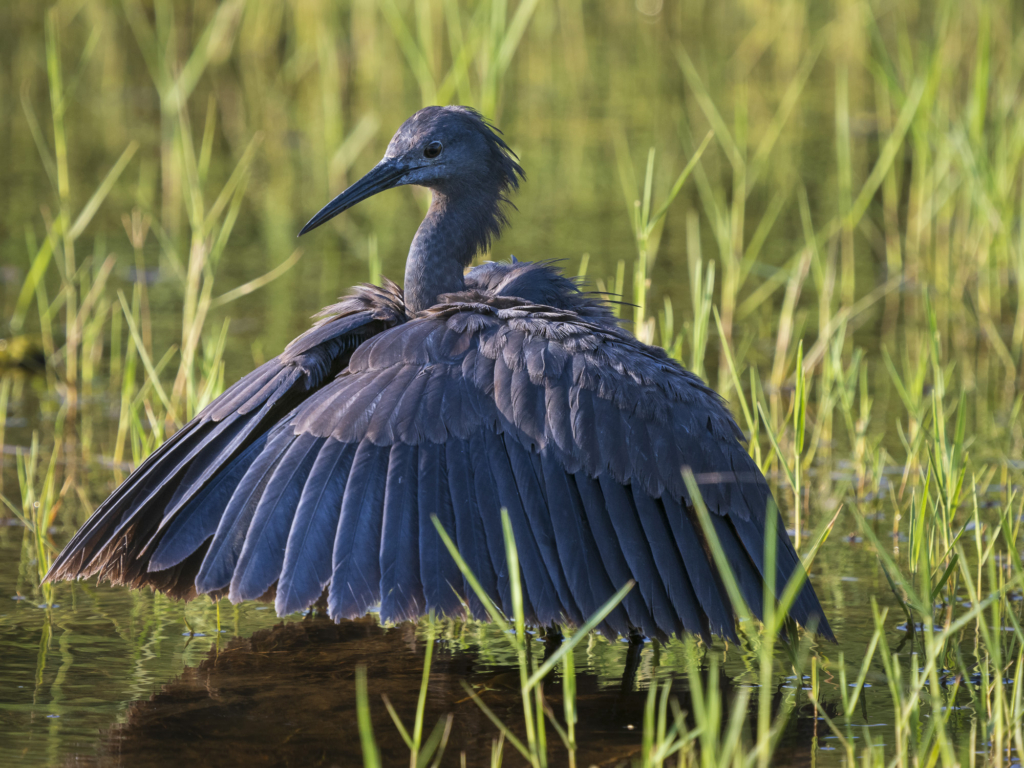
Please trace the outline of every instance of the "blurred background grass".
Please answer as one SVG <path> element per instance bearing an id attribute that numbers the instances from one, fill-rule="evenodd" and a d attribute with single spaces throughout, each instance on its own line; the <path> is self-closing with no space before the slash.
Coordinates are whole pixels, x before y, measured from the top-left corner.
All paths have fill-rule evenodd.
<path id="1" fill-rule="evenodd" d="M 213 316 L 235 315 L 226 352 L 230 379 L 282 348 L 318 309 L 367 273 L 372 254 L 379 254 L 382 272 L 397 277 L 426 195 L 400 192 L 371 201 L 332 225 L 333 234 L 298 244 L 293 235 L 310 214 L 375 162 L 395 127 L 424 103 L 458 101 L 482 108 L 505 132 L 529 173 L 512 227 L 493 250 L 493 257 L 562 258 L 571 272 L 587 253 L 589 275 L 614 290 L 617 263 L 636 254 L 629 212 L 636 190 L 624 199 L 622 187 L 641 184 L 647 148 L 657 148 L 653 191 L 663 193 L 709 128 L 717 137 L 666 217 L 657 261 L 648 267 L 648 306 L 660 309 L 666 294 L 683 319 L 693 312 L 688 280 L 696 256 L 719 262 L 715 297 L 740 358 L 770 369 L 777 386 L 796 352 L 789 336 L 815 337 L 835 314 L 898 275 L 902 284 L 856 318 L 857 342 L 873 353 L 882 341 L 913 346 L 923 321 L 922 286 L 935 297 L 942 340 L 979 357 L 964 371 L 987 420 L 989 402 L 1007 408 L 1009 368 L 1019 368 L 1024 325 L 1020 299 L 1020 200 L 1019 7 L 1008 3 L 900 3 L 882 8 L 856 2 L 619 3 L 592 7 L 576 0 L 508 4 L 385 1 L 340 3 L 58 3 L 47 15 L 33 2 L 6 3 L 0 74 L 0 139 L 8 149 L 0 237 L 5 315 L 9 315 L 50 220 L 82 209 L 126 147 L 138 146 L 78 239 L 76 260 L 96 271 L 108 252 L 116 257 L 111 283 L 131 287 L 138 267 L 147 271 L 158 348 L 180 341 L 174 267 L 189 261 L 191 184 L 181 136 L 186 133 L 199 160 L 207 206 L 240 162 L 249 175 L 218 284 L 223 292 L 283 263 L 299 244 L 306 252 L 299 263 L 260 292 Z M 63 192 L 54 143 L 46 45 L 47 24 L 62 75 L 67 169 Z M 153 229 L 135 256 L 121 219 L 135 208 Z M 787 280 L 799 276 L 792 315 L 782 312 Z M 808 228 L 818 234 L 810 264 L 799 263 Z M 636 297 L 632 267 L 620 288 L 627 297 Z M 51 297 L 60 285 L 57 268 L 45 271 Z M 729 389 L 720 365 L 711 364 L 707 375 Z M 908 126 L 898 120 L 911 98 Z M 890 140 L 893 157 L 879 157 Z"/>
<path id="2" fill-rule="evenodd" d="M 19 633 L 14 666 L 39 689 L 68 673 L 47 666 L 46 648 L 81 636 L 38 581 L 52 553 L 128 470 L 229 382 L 280 351 L 320 308 L 360 280 L 402 276 L 406 249 L 428 199 L 423 190 L 402 190 L 368 201 L 309 238 L 294 239 L 303 221 L 376 162 L 400 122 L 425 104 L 458 102 L 479 108 L 501 128 L 528 173 L 511 224 L 489 258 L 562 259 L 565 270 L 636 305 L 621 311 L 642 339 L 665 347 L 727 395 L 799 541 L 842 506 L 869 520 L 867 532 L 851 516 L 816 572 L 816 585 L 849 653 L 862 653 L 879 622 L 865 601 L 871 591 L 913 621 L 949 623 L 957 608 L 1016 582 L 1024 426 L 1024 99 L 1024 6 L 1013 2 L 752 0 L 596 3 L 579 0 L 393 0 L 206 2 L 68 0 L 45 7 L 28 0 L 7 0 L 0 9 L 0 144 L 8 150 L 0 172 L 0 315 L 6 323 L 0 343 L 0 484 L 25 528 L 24 537 L 0 527 L 0 545 L 21 559 L 4 573 L 20 602 L 5 621 Z M 99 636 L 108 621 L 166 628 L 216 621 L 208 605 L 175 610 L 159 598 L 132 596 L 108 611 L 97 591 L 59 587 L 82 599 Z M 973 701 L 960 734 L 1011 713 L 988 733 L 991 754 L 1002 754 L 1024 707 L 1017 692 L 997 686 Z M 944 666 L 1008 670 L 1024 638 L 1016 621 L 993 659 L 976 623 L 969 660 Z M 130 688 L 111 693 L 112 706 L 151 689 L 183 656 L 139 665 Z M 850 553 L 861 535 L 894 542 L 885 580 L 866 553 Z M 38 697 L 9 710 L 37 715 L 63 699 Z M 1001 598 L 984 621 L 1003 628 L 1015 606 Z M 714 135 L 682 188 L 672 185 L 711 131 Z M 910 731 L 895 725 L 890 749 L 912 751 Z M 150 655 L 132 628 L 122 638 L 143 659 Z M 617 671 L 622 658 L 608 650 L 598 668 Z M 953 641 L 930 650 L 932 661 L 951 651 Z"/>

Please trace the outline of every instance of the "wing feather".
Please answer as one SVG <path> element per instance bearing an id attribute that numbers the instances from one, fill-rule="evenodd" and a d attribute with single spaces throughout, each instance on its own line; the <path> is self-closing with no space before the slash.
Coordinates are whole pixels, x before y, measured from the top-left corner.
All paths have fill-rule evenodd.
<path id="1" fill-rule="evenodd" d="M 245 541 L 231 580 L 229 598 L 234 602 L 257 599 L 278 581 L 283 565 L 288 535 L 307 479 L 325 439 L 306 435 L 298 435 L 276 466 L 259 501 L 245 537 Z"/>
<path id="2" fill-rule="evenodd" d="M 332 546 L 340 518 L 342 500 L 357 446 L 329 439 L 318 454 L 302 492 L 294 522 L 288 536 L 283 567 L 276 597 L 276 611 L 282 615 L 305 609 L 319 597 L 330 581 L 332 569 Z"/>
<path id="3" fill-rule="evenodd" d="M 462 574 L 444 544 L 434 525 L 432 517 L 436 517 L 442 527 L 453 540 L 458 541 L 457 528 L 462 526 L 462 520 L 457 520 L 449 483 L 445 445 L 423 443 L 419 445 L 418 491 L 419 544 L 420 580 L 422 584 L 426 606 L 443 615 L 458 616 L 464 613 L 461 596 L 465 593 Z"/>
<path id="4" fill-rule="evenodd" d="M 727 518 L 717 515 L 711 515 L 711 520 L 724 553 L 730 564 L 732 571 L 744 600 L 756 617 L 761 618 L 763 614 L 763 583 L 759 572 L 751 557 L 738 538 L 735 529 Z"/>
<path id="5" fill-rule="evenodd" d="M 195 551 L 202 543 L 215 534 L 220 519 L 228 502 L 247 471 L 260 455 L 267 442 L 267 435 L 262 435 L 241 454 L 202 491 L 175 515 L 161 538 L 150 560 L 148 567 L 151 572 L 164 570 L 179 564 Z"/>
<path id="6" fill-rule="evenodd" d="M 471 471 L 470 477 L 476 491 L 476 507 L 480 514 L 481 524 L 497 583 L 497 601 L 503 612 L 508 616 L 513 616 L 513 607 L 511 598 L 509 574 L 500 514 L 501 503 L 494 473 L 490 466 L 488 442 L 484 431 L 481 430 L 474 434 L 470 441 Z M 533 615 L 529 594 L 524 593 L 524 607 L 527 615 Z"/>
<path id="7" fill-rule="evenodd" d="M 304 428 L 312 432 L 325 431 L 329 429 L 335 438 L 347 442 L 358 442 L 364 437 L 380 403 L 386 396 L 390 385 L 405 368 L 396 366 L 382 371 L 356 376 L 343 376 L 326 388 L 324 397 L 330 397 L 335 387 L 340 391 L 344 385 L 346 394 L 350 392 L 354 394 L 350 400 L 345 400 L 343 394 L 332 413 L 319 422 L 314 418 L 304 420 Z"/>
<path id="8" fill-rule="evenodd" d="M 167 440 L 159 451 L 150 456 L 96 511 L 77 532 L 54 563 L 47 577 L 56 580 L 91 576 L 103 566 L 102 552 L 115 538 L 139 516 L 138 511 L 149 498 L 166 486 L 161 480 L 165 477 L 172 480 L 181 474 L 190 459 L 202 445 L 215 425 L 192 422 Z M 159 522 L 158 518 L 147 526 L 150 532 Z"/>
<path id="9" fill-rule="evenodd" d="M 624 548 L 610 519 L 610 512 L 598 480 L 590 477 L 584 472 L 574 474 L 575 483 L 597 548 L 613 586 L 618 590 L 634 577 L 624 553 Z M 646 635 L 654 637 L 657 627 L 653 615 L 639 589 L 635 588 L 628 593 L 621 603 L 627 615 L 630 627 L 638 629 Z"/>
<path id="10" fill-rule="evenodd" d="M 523 583 L 524 596 L 528 597 L 526 613 L 532 623 L 547 625 L 559 623 L 563 614 L 561 601 L 545 563 L 525 509 L 528 499 L 522 498 L 504 441 L 500 435 L 488 433 L 485 440 L 486 455 L 497 490 L 497 503 L 507 510 L 516 544 Z M 497 533 L 501 536 L 501 527 L 499 522 Z"/>
<path id="11" fill-rule="evenodd" d="M 565 569 L 566 579 L 582 616 L 587 619 L 600 608 L 606 599 L 617 590 L 609 578 L 589 525 L 578 490 L 571 476 L 555 462 L 548 459 L 539 459 L 550 513 L 554 540 L 558 550 L 558 556 Z M 613 637 L 617 634 L 628 635 L 629 622 L 624 609 L 619 605 L 606 619 L 602 631 Z"/>
<path id="12" fill-rule="evenodd" d="M 503 598 L 498 588 L 498 573 L 504 573 L 504 559 L 496 563 L 492 559 L 483 514 L 477 502 L 476 484 L 472 468 L 469 441 L 450 439 L 446 445 L 446 458 L 448 469 L 448 483 L 455 521 L 456 546 L 485 592 L 501 606 Z M 487 613 L 468 581 L 464 581 L 463 589 L 473 615 L 480 618 L 486 617 Z M 504 590 L 507 594 L 507 577 Z"/>
<path id="13" fill-rule="evenodd" d="M 637 590 L 643 597 L 655 621 L 654 634 L 646 633 L 650 636 L 667 639 L 667 635 L 681 629 L 679 618 L 671 603 L 648 540 L 644 533 L 630 488 L 623 486 L 607 475 L 601 475 L 598 479 L 605 501 L 608 518 L 622 549 L 626 561 L 637 583 Z"/>
<path id="14" fill-rule="evenodd" d="M 745 598 L 758 615 L 763 607 L 765 514 L 774 513 L 767 484 L 740 442 L 741 432 L 718 396 L 656 348 L 643 345 L 618 326 L 607 308 L 543 266 L 515 264 L 485 269 L 467 293 L 442 296 L 442 303 L 409 317 L 395 286 L 359 288 L 277 358 L 243 378 L 163 446 L 104 503 L 54 565 L 55 579 L 94 574 L 137 585 L 147 583 L 181 596 L 229 591 L 233 600 L 266 595 L 277 585 L 277 608 L 283 612 L 305 607 L 327 587 L 331 616 L 361 616 L 379 600 L 383 619 L 401 620 L 433 607 L 444 614 L 484 613 L 433 529 L 434 516 L 449 531 L 481 584 L 507 614 L 513 608 L 499 510 L 508 509 L 519 552 L 526 614 L 532 623 L 581 622 L 630 578 L 638 584 L 601 627 L 608 633 L 639 631 L 659 639 L 684 631 L 735 636 L 733 612 L 694 515 L 680 470 L 691 467 Z M 805 584 L 791 613 L 832 637 L 813 588 Z M 779 524 L 775 576 L 778 590 L 803 566 Z"/>
<path id="15" fill-rule="evenodd" d="M 506 434 L 503 441 L 518 493 L 530 537 L 534 540 L 542 562 L 556 595 L 558 608 L 551 612 L 579 626 L 586 621 L 577 605 L 567 581 L 564 570 L 570 563 L 563 564 L 556 541 L 557 535 L 553 527 L 549 501 L 545 496 L 540 474 L 529 452 L 515 439 Z"/>
<path id="16" fill-rule="evenodd" d="M 250 525 L 260 500 L 276 468 L 297 437 L 283 429 L 277 436 L 269 440 L 264 450 L 244 475 L 225 509 L 196 579 L 197 590 L 200 594 L 216 592 L 227 587 L 230 583 Z"/>
<path id="17" fill-rule="evenodd" d="M 333 566 L 329 595 L 329 614 L 333 619 L 362 617 L 380 598 L 380 549 L 384 499 L 388 466 L 389 448 L 376 446 L 368 440 L 358 444 L 342 501 L 340 518 L 335 539 L 332 560 Z"/>
<path id="18" fill-rule="evenodd" d="M 692 523 L 687 509 L 677 500 L 665 494 L 661 500 L 671 532 L 702 610 L 707 618 L 712 632 L 733 640 L 737 640 L 732 606 L 711 559 L 704 548 L 704 538 Z"/>
<path id="19" fill-rule="evenodd" d="M 705 615 L 701 612 L 698 600 L 679 551 L 674 544 L 669 526 L 664 514 L 664 507 L 656 500 L 651 498 L 638 486 L 631 486 L 632 497 L 640 525 L 649 547 L 657 575 L 664 585 L 668 598 L 681 625 L 676 627 L 677 635 L 680 629 L 699 635 L 710 643 L 709 625 Z"/>
<path id="20" fill-rule="evenodd" d="M 253 444 L 265 439 L 295 406 L 320 389 L 329 376 L 347 364 L 353 349 L 368 338 L 406 320 L 400 292 L 389 284 L 386 288 L 360 288 L 329 311 L 332 316 L 294 341 L 282 354 L 243 377 L 155 451 L 96 511 L 55 560 L 47 577 L 52 580 L 80 578 L 99 573 L 117 583 L 173 584 L 177 594 L 185 593 L 180 580 L 198 559 L 179 549 L 169 561 L 164 557 L 152 567 L 152 559 L 168 529 L 178 533 L 197 522 L 192 516 L 200 506 L 207 510 L 191 541 L 200 548 L 210 535 L 212 506 L 215 500 L 226 510 L 226 485 L 217 480 L 224 474 L 232 475 L 240 466 L 235 460 Z M 219 495 L 210 492 L 203 503 L 189 506 L 216 480 Z M 187 509 L 190 523 L 173 527 L 180 512 Z M 207 549 L 199 560 L 209 564 L 195 575 L 212 573 Z M 154 575 L 173 568 L 174 574 Z"/>
<path id="21" fill-rule="evenodd" d="M 400 621 L 417 617 L 425 611 L 419 563 L 418 470 L 418 447 L 396 441 L 391 447 L 387 474 L 383 513 L 383 523 L 379 550 L 380 568 L 381 618 L 386 621 Z"/>
<path id="22" fill-rule="evenodd" d="M 390 445 L 401 439 L 396 430 L 396 414 L 405 396 L 416 398 L 420 390 L 413 386 L 420 370 L 415 365 L 401 365 L 397 373 L 386 386 L 378 392 L 367 426 L 365 437 L 380 445 Z"/>

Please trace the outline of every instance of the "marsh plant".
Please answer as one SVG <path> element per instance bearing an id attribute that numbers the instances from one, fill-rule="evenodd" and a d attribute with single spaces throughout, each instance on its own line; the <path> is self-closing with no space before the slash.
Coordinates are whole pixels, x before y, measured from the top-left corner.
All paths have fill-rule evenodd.
<path id="1" fill-rule="evenodd" d="M 679 638 L 646 658 L 637 681 L 648 697 L 634 762 L 643 766 L 769 766 L 794 720 L 812 719 L 811 761 L 850 765 L 1004 765 L 1018 762 L 1024 749 L 1020 534 L 1024 510 L 1024 104 L 1019 97 L 1021 13 L 1014 3 L 745 2 L 584 5 L 578 0 L 355 0 L 339 3 L 84 2 L 12 5 L 0 36 L 5 133 L 18 169 L 31 158 L 31 177 L 1 216 L 5 336 L 0 398 L 4 505 L 19 526 L 0 530 L 4 551 L 21 552 L 14 587 L 18 611 L 39 604 L 39 619 L 0 617 L 39 634 L 31 701 L 10 711 L 57 716 L 66 710 L 57 685 L 76 669 L 68 656 L 56 667 L 47 654 L 75 637 L 68 606 L 106 616 L 100 591 L 85 585 L 39 586 L 51 557 L 116 482 L 243 372 L 273 355 L 347 284 L 398 272 L 420 197 L 333 221 L 338 244 L 305 256 L 292 237 L 328 191 L 337 192 L 411 107 L 452 101 L 475 106 L 504 127 L 531 173 L 516 222 L 492 256 L 568 257 L 566 268 L 622 301 L 621 320 L 714 385 L 728 399 L 772 488 L 842 644 L 826 645 L 784 623 L 785 598 L 758 623 L 746 613 L 733 580 L 724 578 L 739 612 L 740 646 Z M 467 619 L 464 635 L 486 652 L 506 642 L 519 675 L 522 717 L 499 719 L 479 690 L 467 690 L 495 728 L 494 765 L 513 752 L 534 767 L 576 759 L 575 671 L 621 649 L 584 628 L 563 628 L 565 642 L 544 662 L 535 661 L 519 610 L 505 617 L 481 594 L 500 640 Z M 145 695 L 160 631 L 187 618 L 190 638 L 220 630 L 221 608 L 138 594 L 130 616 L 111 618 L 137 662 L 123 698 Z M 420 705 L 409 725 L 357 675 L 364 763 L 379 761 L 369 712 L 385 707 L 417 767 L 453 760 L 450 717 L 424 722 L 436 617 L 420 622 L 425 654 Z M 55 759 L 68 745 L 55 718 L 38 753 Z M 44 371 L 25 374 L 14 349 L 38 349 Z M 719 671 L 738 681 L 739 695 L 726 700 Z M 515 590 L 515 543 L 505 525 Z M 704 526 L 724 574 L 729 565 Z"/>

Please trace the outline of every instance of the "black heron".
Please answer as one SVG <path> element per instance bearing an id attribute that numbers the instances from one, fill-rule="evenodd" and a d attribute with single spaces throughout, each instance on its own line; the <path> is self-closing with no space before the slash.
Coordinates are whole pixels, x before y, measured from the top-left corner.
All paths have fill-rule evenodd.
<path id="1" fill-rule="evenodd" d="M 762 614 L 766 518 L 776 515 L 776 590 L 802 568 L 760 471 L 741 444 L 742 434 L 718 395 L 656 347 L 647 346 L 620 327 L 607 302 L 581 289 L 549 263 L 488 263 L 465 270 L 506 224 L 505 206 L 524 173 L 501 136 L 473 110 L 454 106 L 423 108 L 401 126 L 380 163 L 321 210 L 302 230 L 302 235 L 366 198 L 392 187 L 413 184 L 432 189 L 432 203 L 410 246 L 403 290 L 393 283 L 358 286 L 276 357 L 239 380 L 154 452 L 96 511 L 57 558 L 47 578 L 59 580 L 98 576 L 115 584 L 146 585 L 178 598 L 227 595 L 231 600 L 274 599 L 279 615 L 307 608 L 325 594 L 332 619 L 361 616 L 379 603 L 381 620 L 400 621 L 427 613 L 486 615 L 437 534 L 432 515 L 446 528 L 485 589 L 506 613 L 512 610 L 499 509 L 508 509 L 521 560 L 527 619 L 535 624 L 582 623 L 630 578 L 638 585 L 605 620 L 605 633 L 663 638 L 684 632 L 735 637 L 734 613 L 697 521 L 680 470 L 687 466 L 704 481 L 701 491 L 744 598 L 756 614 Z M 805 582 L 789 615 L 829 639 L 833 636 L 813 589 Z"/>

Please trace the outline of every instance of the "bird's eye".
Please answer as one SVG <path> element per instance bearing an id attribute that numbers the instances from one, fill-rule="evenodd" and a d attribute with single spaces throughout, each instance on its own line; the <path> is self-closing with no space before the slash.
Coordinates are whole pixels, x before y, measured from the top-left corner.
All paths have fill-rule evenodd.
<path id="1" fill-rule="evenodd" d="M 436 158 L 442 152 L 443 146 L 440 142 L 434 141 L 427 145 L 427 146 L 424 150 L 424 157 L 431 159 Z"/>

